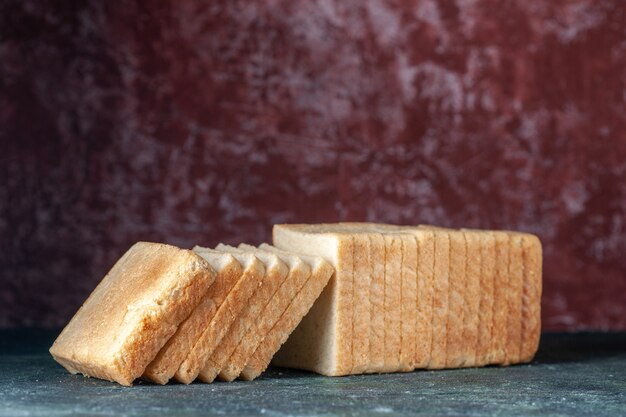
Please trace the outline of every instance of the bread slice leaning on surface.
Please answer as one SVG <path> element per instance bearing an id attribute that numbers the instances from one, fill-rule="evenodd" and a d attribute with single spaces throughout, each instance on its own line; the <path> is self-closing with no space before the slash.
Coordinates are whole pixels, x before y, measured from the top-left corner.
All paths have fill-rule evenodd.
<path id="1" fill-rule="evenodd" d="M 229 253 L 242 263 L 258 264 L 259 283 L 247 301 L 221 341 L 216 347 L 198 374 L 198 379 L 203 382 L 209 383 L 213 382 L 223 368 L 252 323 L 258 318 L 262 309 L 276 289 L 279 283 L 287 273 L 285 265 L 271 264 L 269 272 L 262 261 L 253 255 L 221 244 L 217 246 L 217 250 Z"/>
<path id="2" fill-rule="evenodd" d="M 233 287 L 241 277 L 243 272 L 241 264 L 229 254 L 201 251 L 197 253 L 211 265 L 216 272 L 215 280 L 206 293 L 201 303 L 195 308 L 187 319 L 183 321 L 176 332 L 159 352 L 152 362 L 148 366 L 143 374 L 143 378 L 159 384 L 165 384 L 174 376 L 179 367 L 201 336 L 205 329 L 209 327 L 215 318 L 217 312 Z"/>
<path id="3" fill-rule="evenodd" d="M 245 380 L 252 380 L 259 376 L 267 367 L 271 360 L 275 365 L 279 366 L 303 369 L 326 375 L 332 372 L 335 366 L 331 347 L 333 341 L 330 334 L 324 330 L 329 325 L 333 290 L 328 290 L 327 286 L 335 271 L 331 265 L 320 257 L 297 254 L 308 266 L 311 272 L 301 289 L 289 304 L 287 308 L 250 359 L 240 377 Z M 283 256 L 294 256 L 289 252 L 281 251 L 269 245 L 264 244 L 259 247 Z"/>
<path id="4" fill-rule="evenodd" d="M 188 384 L 194 381 L 226 334 L 259 284 L 265 272 L 263 265 L 258 259 L 251 257 L 243 261 L 236 259 L 242 265 L 242 275 L 233 287 L 216 313 L 214 318 L 204 330 L 174 375 L 176 381 Z M 229 254 L 197 246 L 193 249 L 200 254 L 211 253 L 220 254 L 225 256 Z"/>
<path id="5" fill-rule="evenodd" d="M 170 337 L 175 333 L 178 326 L 200 302 L 214 279 L 215 273 L 208 263 L 191 251 L 164 244 L 140 242 L 132 246 L 113 267 L 91 294 L 56 340 L 50 350 L 55 359 L 72 373 L 80 373 L 130 386 L 135 379 L 141 376 L 147 366 Z"/>
<path id="6" fill-rule="evenodd" d="M 273 226 L 273 237 L 274 245 L 280 249 L 295 253 L 321 257 L 334 267 L 335 272 L 323 294 L 324 300 L 328 302 L 325 308 L 328 309 L 323 316 L 325 320 L 319 320 L 320 330 L 317 332 L 326 343 L 317 347 L 323 350 L 324 364 L 319 367 L 323 374 L 329 376 L 349 375 L 352 369 L 353 277 L 354 259 L 353 255 L 354 245 L 352 233 L 341 231 L 327 225 L 319 225 L 291 224 L 283 225 L 279 224 Z"/>
<path id="7" fill-rule="evenodd" d="M 282 262 L 286 264 L 289 270 L 287 277 L 265 308 L 245 337 L 251 339 L 252 343 L 246 344 L 241 342 L 229 359 L 227 365 L 220 374 L 220 379 L 231 380 L 237 377 L 243 372 L 251 357 L 258 349 L 261 353 L 265 351 L 271 351 L 269 358 L 278 350 L 279 346 L 271 343 L 271 338 L 266 340 L 266 336 L 271 332 L 289 305 L 300 291 L 311 275 L 311 268 L 307 263 L 303 262 L 301 258 L 290 253 L 275 251 L 273 247 L 266 247 L 258 248 L 245 244 L 240 244 L 238 248 L 252 253 L 258 257 L 277 256 Z M 262 367 L 258 367 L 249 371 L 257 375 L 264 371 L 268 363 L 264 363 Z"/>

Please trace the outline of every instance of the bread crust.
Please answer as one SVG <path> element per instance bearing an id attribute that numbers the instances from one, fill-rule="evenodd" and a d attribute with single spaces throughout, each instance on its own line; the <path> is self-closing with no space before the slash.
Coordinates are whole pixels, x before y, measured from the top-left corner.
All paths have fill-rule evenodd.
<path id="1" fill-rule="evenodd" d="M 214 351 L 239 315 L 241 310 L 258 286 L 260 281 L 264 274 L 264 268 L 261 262 L 253 260 L 241 266 L 243 270 L 241 277 L 233 287 L 222 304 L 217 311 L 214 318 L 204 330 L 176 372 L 173 378 L 179 382 L 188 384 L 194 381 Z"/>
<path id="2" fill-rule="evenodd" d="M 122 256 L 88 298 L 51 347 L 50 352 L 56 360 L 72 373 L 80 373 L 130 386 L 143 372 L 146 367 L 176 330 L 178 326 L 200 302 L 216 275 L 208 263 L 191 251 L 164 244 L 140 242 L 134 245 Z"/>
<path id="3" fill-rule="evenodd" d="M 243 274 L 242 266 L 231 255 L 204 250 L 200 247 L 196 247 L 195 251 L 209 263 L 216 272 L 216 278 L 205 295 L 203 301 L 195 308 L 187 319 L 183 321 L 176 332 L 159 352 L 152 362 L 148 365 L 142 377 L 158 384 L 166 384 L 174 375 L 204 331 L 214 318 L 217 311 L 222 304 L 233 287 Z"/>

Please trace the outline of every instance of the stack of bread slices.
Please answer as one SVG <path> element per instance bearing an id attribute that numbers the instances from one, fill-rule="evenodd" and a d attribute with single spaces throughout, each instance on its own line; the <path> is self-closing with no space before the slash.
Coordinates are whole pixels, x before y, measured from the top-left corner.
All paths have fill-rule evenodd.
<path id="1" fill-rule="evenodd" d="M 540 328 L 541 245 L 535 236 L 524 233 L 444 229 L 426 226 L 400 226 L 366 223 L 340 223 L 309 225 L 275 225 L 273 246 L 264 243 L 258 247 L 242 244 L 236 247 L 220 244 L 214 250 L 197 246 L 191 251 L 164 244 L 139 242 L 133 246 L 112 268 L 61 333 L 50 350 L 54 358 L 69 371 L 130 385 L 139 377 L 162 385 L 172 380 L 184 383 L 256 379 L 273 360 L 274 365 L 303 369 L 329 376 L 477 366 L 492 364 L 507 365 L 531 360 L 537 348 Z"/>

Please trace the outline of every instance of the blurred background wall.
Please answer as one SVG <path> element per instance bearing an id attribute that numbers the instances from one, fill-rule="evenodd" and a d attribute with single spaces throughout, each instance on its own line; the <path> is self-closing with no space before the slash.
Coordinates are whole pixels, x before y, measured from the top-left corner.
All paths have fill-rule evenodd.
<path id="1" fill-rule="evenodd" d="M 273 222 L 360 221 L 515 229 L 539 234 L 545 246 L 543 325 L 547 330 L 626 329 L 626 3 L 621 0 L 538 0 L 534 1 L 454 0 L 184 1 L 0 1 L 0 326 L 63 326 L 117 258 L 137 239 L 184 245 L 269 241 Z"/>

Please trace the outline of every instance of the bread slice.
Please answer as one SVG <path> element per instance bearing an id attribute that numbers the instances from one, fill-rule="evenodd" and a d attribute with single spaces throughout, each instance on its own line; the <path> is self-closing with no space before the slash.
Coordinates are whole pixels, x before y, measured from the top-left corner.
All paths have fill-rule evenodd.
<path id="1" fill-rule="evenodd" d="M 142 377 L 158 384 L 166 384 L 174 375 L 204 331 L 214 319 L 218 310 L 233 287 L 242 276 L 243 270 L 240 263 L 228 254 L 203 251 L 199 251 L 200 256 L 207 261 L 216 272 L 216 278 L 204 297 L 203 301 L 195 308 L 187 319 L 183 321 L 176 332 L 159 352 L 152 362 L 148 365 Z"/>
<path id="2" fill-rule="evenodd" d="M 296 294 L 297 290 L 292 283 L 291 269 L 283 259 L 275 254 L 246 245 L 235 248 L 220 244 L 216 249 L 227 251 L 252 254 L 265 264 L 266 276 L 263 280 L 262 286 L 257 291 L 249 303 L 249 308 L 247 313 L 250 318 L 247 330 L 222 367 L 218 376 L 220 380 L 229 381 L 236 379 L 244 368 L 249 358 L 285 309 L 287 304 Z M 261 301 L 255 306 L 255 296 Z M 284 290 L 288 287 L 289 291 Z M 287 296 L 288 300 L 284 301 Z M 225 354 L 229 353 L 225 350 Z"/>
<path id="3" fill-rule="evenodd" d="M 478 309 L 479 315 L 477 334 L 476 356 L 475 363 L 476 366 L 482 366 L 492 363 L 494 354 L 490 349 L 493 345 L 494 329 L 494 310 L 495 288 L 496 262 L 496 247 L 495 238 L 492 233 L 485 231 L 472 230 L 471 232 L 478 235 L 480 242 L 480 297 Z"/>
<path id="4" fill-rule="evenodd" d="M 518 363 L 522 344 L 522 296 L 524 281 L 524 249 L 522 245 L 522 233 L 507 232 L 509 236 L 509 277 L 507 289 L 509 312 L 507 328 L 506 357 L 506 364 Z"/>
<path id="5" fill-rule="evenodd" d="M 384 341 L 385 329 L 384 301 L 385 293 L 385 239 L 381 233 L 369 233 L 371 256 L 371 261 L 370 306 L 370 356 L 369 354 L 370 366 L 367 372 L 383 372 L 385 361 Z"/>
<path id="6" fill-rule="evenodd" d="M 354 263 L 354 241 L 352 233 L 341 231 L 334 225 L 284 225 L 278 224 L 273 227 L 273 240 L 276 247 L 291 252 L 321 257 L 331 264 L 336 271 L 324 293 L 322 302 L 328 310 L 316 320 L 320 327 L 316 333 L 321 339 L 317 347 L 323 351 L 319 354 L 325 359 L 318 364 L 319 373 L 330 376 L 337 376 L 350 374 L 352 370 L 353 281 Z"/>
<path id="7" fill-rule="evenodd" d="M 471 324 L 477 316 L 478 312 L 469 308 L 473 303 L 478 304 L 479 293 L 470 292 L 471 281 L 479 279 L 480 258 L 476 259 L 476 254 L 480 249 L 474 245 L 469 249 L 466 241 L 466 237 L 462 231 L 447 229 L 450 240 L 449 282 L 447 338 L 446 347 L 446 367 L 455 368 L 473 364 L 475 354 L 476 332 L 471 332 Z M 472 273 L 478 265 L 478 273 Z"/>
<path id="8" fill-rule="evenodd" d="M 140 242 L 132 246 L 117 262 L 92 293 L 58 337 L 50 349 L 52 356 L 71 373 L 80 373 L 130 386 L 135 379 L 141 376 L 146 367 L 176 330 L 178 326 L 200 302 L 216 276 L 209 264 L 191 251 L 164 244 Z"/>
<path id="9" fill-rule="evenodd" d="M 203 382 L 209 383 L 213 382 L 225 365 L 252 323 L 259 318 L 260 313 L 285 277 L 287 272 L 284 264 L 278 260 L 266 267 L 262 261 L 252 254 L 219 244 L 216 250 L 231 254 L 241 263 L 259 263 L 260 280 L 259 284 L 247 301 L 221 341 L 215 348 L 198 374 L 198 379 Z"/>
<path id="10" fill-rule="evenodd" d="M 413 234 L 399 233 L 402 241 L 401 282 L 401 323 L 402 329 L 401 333 L 400 352 L 400 371 L 409 372 L 415 370 L 415 337 L 417 315 L 415 309 L 417 302 L 417 240 Z"/>
<path id="11" fill-rule="evenodd" d="M 369 235 L 362 233 L 355 233 L 353 236 L 354 252 L 353 295 L 353 339 L 352 344 L 353 350 L 352 355 L 353 359 L 351 373 L 354 374 L 361 374 L 369 370 L 370 366 L 370 325 L 371 319 L 370 314 L 371 298 L 370 294 L 371 276 L 371 265 L 372 261 Z"/>
<path id="12" fill-rule="evenodd" d="M 446 366 L 447 339 L 448 313 L 449 274 L 450 256 L 450 240 L 449 233 L 444 230 L 434 230 L 432 227 L 419 225 L 420 228 L 432 231 L 434 236 L 434 251 L 435 255 L 434 268 L 433 318 L 432 323 L 432 333 L 433 331 L 430 359 L 428 368 L 433 369 L 440 369 Z"/>
<path id="13" fill-rule="evenodd" d="M 335 271 L 331 265 L 320 257 L 314 257 L 301 254 L 296 255 L 309 265 L 311 273 L 301 289 L 249 360 L 240 377 L 245 380 L 253 380 L 265 370 L 272 359 L 274 365 L 309 370 L 325 375 L 332 374 L 336 368 L 335 358 L 328 354 L 333 350 L 329 347 L 334 343 L 331 333 L 327 332 L 328 324 L 331 318 L 334 289 L 326 287 Z M 263 243 L 260 248 L 285 256 L 289 254 Z"/>
<path id="14" fill-rule="evenodd" d="M 540 306 L 541 302 L 542 284 L 542 248 L 540 240 L 537 236 L 529 234 L 524 234 L 522 241 L 523 246 L 524 266 L 523 300 L 522 309 L 522 344 L 520 356 L 520 361 L 525 362 L 532 360 L 538 348 L 541 328 L 541 310 Z"/>
<path id="15" fill-rule="evenodd" d="M 250 380 L 254 379 L 266 369 L 272 356 L 276 353 L 284 341 L 278 342 L 267 335 L 273 332 L 280 332 L 289 334 L 296 326 L 286 329 L 277 325 L 279 321 L 296 296 L 303 288 L 311 276 L 311 267 L 299 257 L 289 252 L 281 251 L 270 245 L 262 244 L 259 248 L 241 243 L 238 248 L 256 253 L 258 251 L 276 255 L 290 268 L 286 279 L 261 315 L 266 319 L 257 327 L 256 331 L 259 336 L 259 343 L 249 351 L 238 353 L 245 358 L 244 368 L 233 372 L 245 379 Z M 230 363 L 238 352 L 236 351 L 231 357 Z M 260 362 L 258 358 L 269 358 Z M 250 359 L 256 354 L 256 360 Z M 312 306 L 308 305 L 307 310 Z"/>
<path id="16" fill-rule="evenodd" d="M 480 237 L 480 232 L 469 230 L 460 231 L 464 238 L 466 247 L 466 255 L 464 259 L 466 272 L 464 295 L 463 315 L 464 319 L 463 326 L 463 332 L 461 336 L 462 346 L 462 360 L 454 365 L 454 367 L 470 367 L 480 365 L 476 362 L 479 340 L 480 342 L 478 333 L 480 325 L 481 319 L 491 315 L 480 309 L 481 303 L 481 294 L 490 292 L 490 288 L 481 288 L 481 282 L 483 274 L 482 265 L 482 241 Z M 491 335 L 486 335 L 487 344 Z"/>
<path id="17" fill-rule="evenodd" d="M 507 232 L 509 236 L 510 253 L 509 266 L 509 276 L 507 289 L 508 301 L 508 320 L 507 329 L 506 360 L 506 364 L 518 363 L 520 356 L 522 340 L 522 297 L 524 277 L 524 272 L 522 234 L 511 232 Z"/>
<path id="18" fill-rule="evenodd" d="M 259 285 L 265 273 L 265 269 L 263 265 L 256 257 L 235 257 L 242 267 L 243 271 L 241 277 L 233 287 L 216 313 L 214 318 L 202 333 L 175 374 L 174 379 L 179 382 L 188 384 L 195 380 L 204 366 L 232 325 L 239 316 L 241 311 Z M 200 254 L 211 253 L 224 254 L 224 253 L 196 246 L 194 250 Z"/>
<path id="19" fill-rule="evenodd" d="M 504 365 L 506 364 L 506 348 L 509 306 L 508 301 L 509 261 L 510 257 L 509 240 L 507 233 L 499 231 L 493 231 L 496 252 L 495 261 L 495 268 L 496 272 L 494 286 L 493 332 L 492 337 L 491 357 L 489 363 Z"/>
<path id="20" fill-rule="evenodd" d="M 416 334 L 416 349 L 415 368 L 427 368 L 430 362 L 430 358 L 433 334 L 433 311 L 435 284 L 435 273 L 434 269 L 435 257 L 435 239 L 433 231 L 421 230 L 415 230 L 418 246 L 417 298 L 416 315 L 417 313 Z"/>

